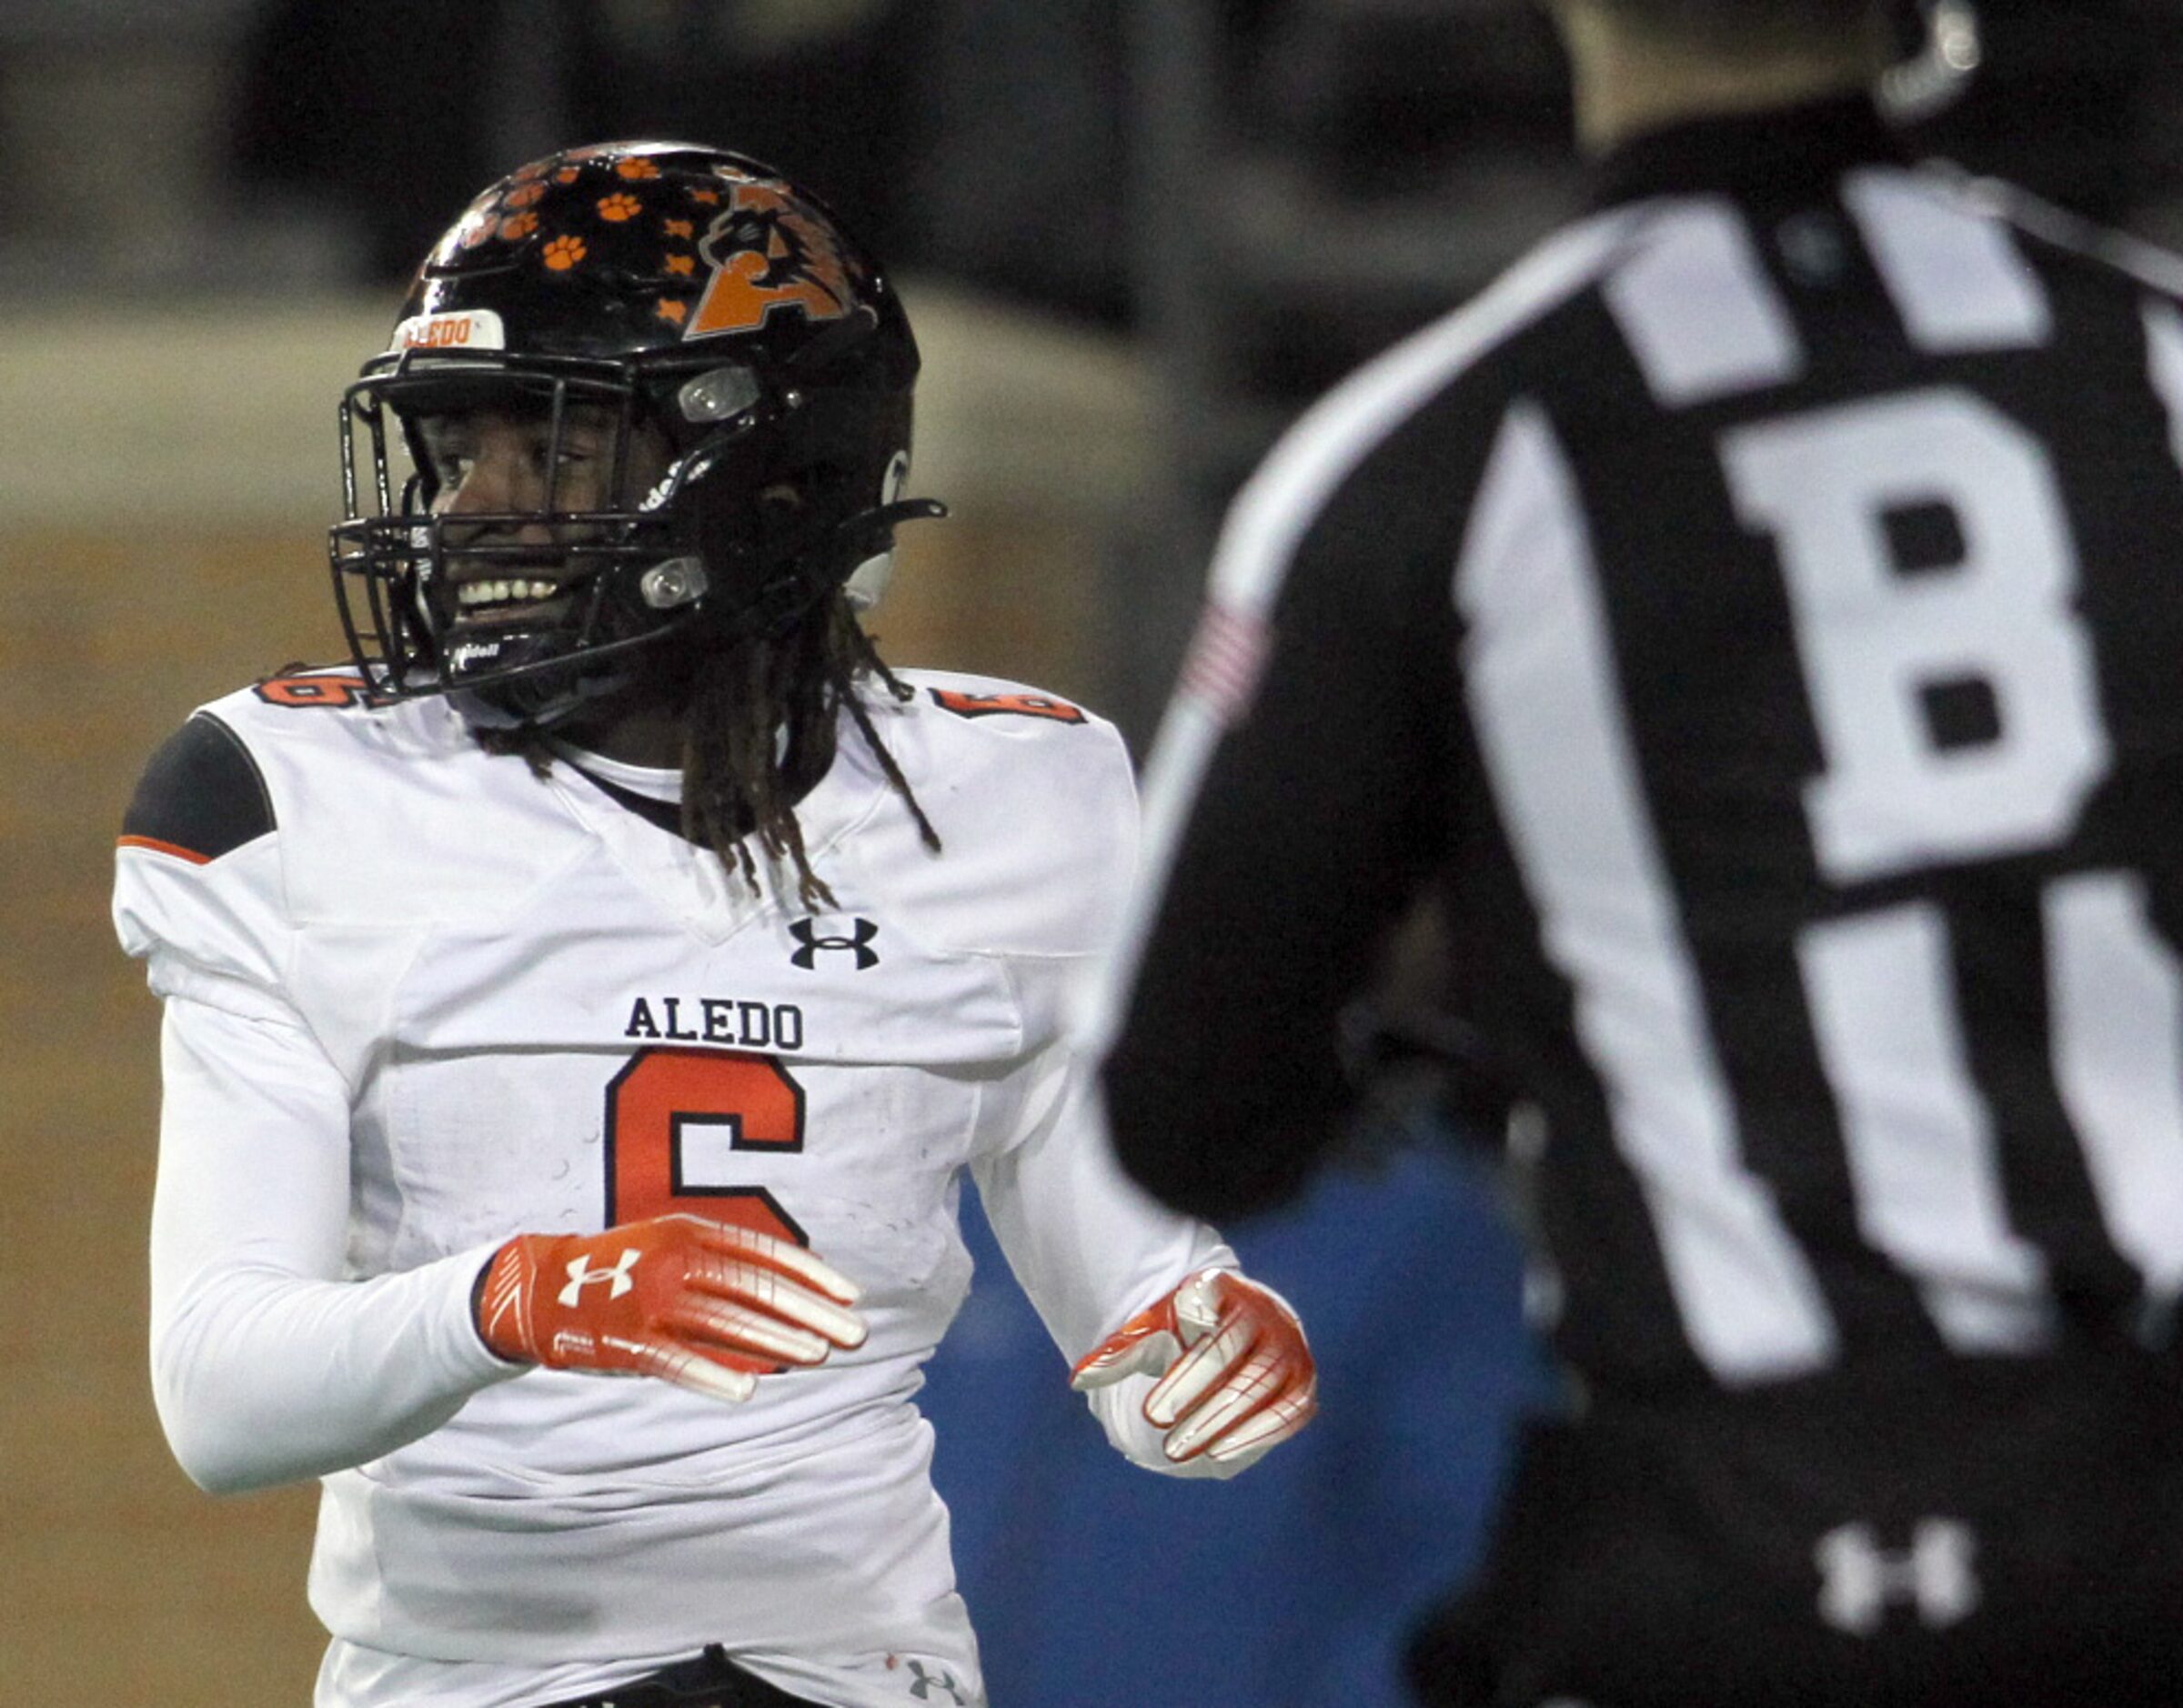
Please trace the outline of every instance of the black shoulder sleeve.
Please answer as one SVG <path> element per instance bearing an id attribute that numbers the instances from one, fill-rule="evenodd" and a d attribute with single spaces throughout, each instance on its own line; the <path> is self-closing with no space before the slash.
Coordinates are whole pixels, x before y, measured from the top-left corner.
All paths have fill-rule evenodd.
<path id="1" fill-rule="evenodd" d="M 277 825 L 268 792 L 254 759 L 234 731 L 216 716 L 201 712 L 194 716 L 158 749 L 148 763 L 123 819 L 123 839 L 150 843 L 203 860 L 213 860 L 273 830 Z"/>

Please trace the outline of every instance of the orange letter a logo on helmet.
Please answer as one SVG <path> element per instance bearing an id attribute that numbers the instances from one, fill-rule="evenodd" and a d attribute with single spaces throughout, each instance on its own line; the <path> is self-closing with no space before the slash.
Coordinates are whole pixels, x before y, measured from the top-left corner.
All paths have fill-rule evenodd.
<path id="1" fill-rule="evenodd" d="M 758 330 L 776 309 L 795 306 L 811 321 L 835 320 L 849 312 L 853 298 L 848 266 L 827 224 L 792 198 L 784 185 L 733 179 L 729 204 L 712 222 L 698 247 L 714 269 L 685 331 L 685 339 Z"/>

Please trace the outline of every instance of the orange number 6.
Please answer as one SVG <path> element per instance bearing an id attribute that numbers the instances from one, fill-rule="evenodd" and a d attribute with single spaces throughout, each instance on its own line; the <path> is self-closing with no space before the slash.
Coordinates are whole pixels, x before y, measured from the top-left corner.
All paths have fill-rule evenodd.
<path id="1" fill-rule="evenodd" d="M 699 1187 L 684 1181 L 684 1135 L 691 1127 L 727 1130 L 731 1150 L 797 1151 L 803 1148 L 804 1092 L 775 1057 L 750 1053 L 649 1047 L 637 1052 L 607 1087 L 605 1115 L 607 1226 L 685 1210 L 808 1245 L 806 1233 L 763 1187 Z"/>

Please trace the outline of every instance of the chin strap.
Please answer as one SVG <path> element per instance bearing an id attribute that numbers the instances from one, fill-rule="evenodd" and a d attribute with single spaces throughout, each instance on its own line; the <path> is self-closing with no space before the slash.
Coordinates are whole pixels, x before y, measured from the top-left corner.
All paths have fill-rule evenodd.
<path id="1" fill-rule="evenodd" d="M 877 561 L 891 559 L 894 529 L 905 521 L 941 518 L 949 514 L 946 505 L 930 498 L 912 498 L 882 505 L 849 518 L 806 548 L 785 554 L 783 568 L 764 583 L 755 599 L 739 610 L 724 614 L 724 621 L 735 630 L 771 638 L 785 633 L 814 606 L 838 587 L 845 587 Z M 886 580 L 882 572 L 870 594 L 856 608 L 870 608 Z M 831 567 L 845 561 L 854 566 L 847 577 L 837 574 Z"/>

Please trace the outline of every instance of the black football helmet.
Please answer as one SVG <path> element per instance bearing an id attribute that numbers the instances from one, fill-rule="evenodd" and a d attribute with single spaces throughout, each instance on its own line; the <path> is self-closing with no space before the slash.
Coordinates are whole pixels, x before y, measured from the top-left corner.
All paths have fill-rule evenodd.
<path id="1" fill-rule="evenodd" d="M 449 692 L 472 721 L 548 723 L 640 680 L 660 650 L 782 633 L 838 588 L 861 605 L 878 597 L 900 521 L 945 513 L 931 500 L 903 500 L 918 354 L 905 315 L 874 262 L 820 203 L 760 163 L 715 147 L 627 141 L 571 149 L 526 166 L 479 196 L 422 263 L 387 347 L 345 392 L 340 421 L 345 517 L 331 528 L 330 558 L 338 607 L 357 664 L 374 691 L 395 698 Z M 419 425 L 472 409 L 547 423 L 555 471 L 567 421 L 609 422 L 613 497 L 606 508 L 558 508 L 550 473 L 535 511 L 435 516 L 439 484 Z M 642 433 L 664 438 L 669 467 L 649 491 L 632 492 L 632 449 Z"/>

